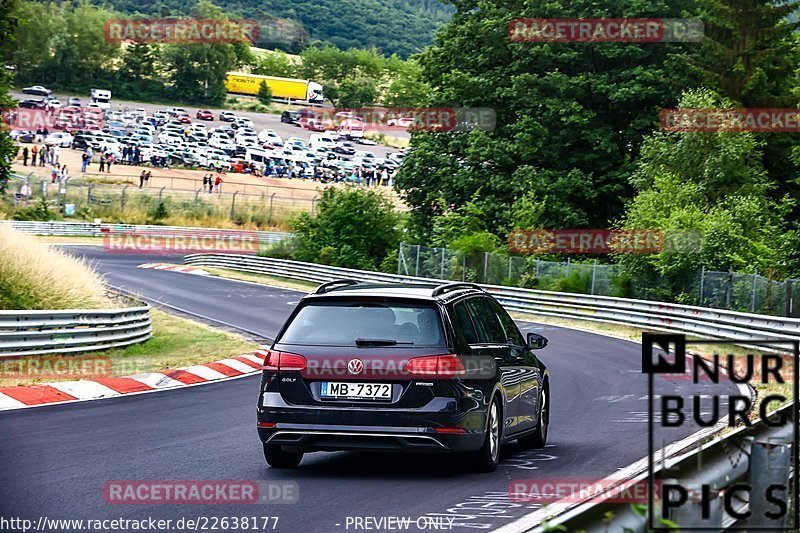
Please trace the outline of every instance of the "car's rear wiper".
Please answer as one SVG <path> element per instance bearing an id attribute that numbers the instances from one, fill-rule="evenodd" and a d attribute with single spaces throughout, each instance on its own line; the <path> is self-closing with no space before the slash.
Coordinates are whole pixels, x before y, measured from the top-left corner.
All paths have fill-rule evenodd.
<path id="1" fill-rule="evenodd" d="M 357 347 L 375 346 L 383 346 L 406 345 L 413 345 L 413 342 L 398 342 L 397 340 L 389 339 L 367 339 L 359 338 L 354 340 Z"/>

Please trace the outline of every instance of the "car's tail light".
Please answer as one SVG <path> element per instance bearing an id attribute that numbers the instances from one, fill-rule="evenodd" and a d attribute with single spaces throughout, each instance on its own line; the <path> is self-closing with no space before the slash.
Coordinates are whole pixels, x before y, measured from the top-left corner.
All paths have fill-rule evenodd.
<path id="1" fill-rule="evenodd" d="M 466 373 L 465 369 L 461 360 L 457 355 L 451 354 L 446 355 L 427 356 L 412 358 L 403 367 L 404 371 L 415 376 L 423 376 L 443 378 L 457 377 Z"/>
<path id="2" fill-rule="evenodd" d="M 307 361 L 303 356 L 295 354 L 270 350 L 267 354 L 264 361 L 264 369 L 274 371 L 302 371 L 306 369 L 307 365 Z"/>
<path id="3" fill-rule="evenodd" d="M 462 434 L 467 433 L 467 429 L 460 427 L 437 427 L 433 429 L 436 433 L 445 434 Z"/>

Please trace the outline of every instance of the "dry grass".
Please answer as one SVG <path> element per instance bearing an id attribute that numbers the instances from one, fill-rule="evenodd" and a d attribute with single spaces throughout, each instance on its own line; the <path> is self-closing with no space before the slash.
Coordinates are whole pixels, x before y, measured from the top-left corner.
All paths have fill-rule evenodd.
<path id="1" fill-rule="evenodd" d="M 85 260 L 76 258 L 63 251 L 44 246 L 33 237 L 18 232 L 7 226 L 1 226 L 0 231 L 0 309 L 35 310 L 112 308 L 114 304 L 107 296 L 102 279 Z"/>

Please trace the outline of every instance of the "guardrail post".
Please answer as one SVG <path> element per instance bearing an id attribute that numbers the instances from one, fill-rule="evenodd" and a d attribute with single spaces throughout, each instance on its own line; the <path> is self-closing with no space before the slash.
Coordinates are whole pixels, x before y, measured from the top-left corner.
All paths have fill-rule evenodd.
<path id="1" fill-rule="evenodd" d="M 416 251 L 416 262 L 415 273 L 415 277 L 419 277 L 419 273 L 420 253 L 420 244 L 416 245 L 417 250 Z"/>
<path id="2" fill-rule="evenodd" d="M 397 274 L 401 276 L 401 261 L 403 261 L 402 242 L 398 245 L 398 254 L 397 258 L 398 268 Z"/>
<path id="3" fill-rule="evenodd" d="M 596 294 L 595 293 L 596 275 L 598 262 L 596 258 L 594 261 L 592 275 L 591 286 L 591 290 L 590 294 L 592 295 Z"/>
<path id="4" fill-rule="evenodd" d="M 758 271 L 756 268 L 753 277 L 753 286 L 751 302 L 751 313 L 755 313 L 756 298 Z"/>
<path id="5" fill-rule="evenodd" d="M 706 268 L 704 264 L 701 269 L 700 292 L 699 306 L 703 306 L 704 298 L 704 290 L 705 274 Z"/>
<path id="6" fill-rule="evenodd" d="M 571 269 L 571 258 L 569 257 L 567 257 L 566 264 L 566 278 L 569 278 Z"/>
<path id="7" fill-rule="evenodd" d="M 769 502 L 766 497 L 770 493 L 770 487 L 781 486 L 786 488 L 776 494 L 772 488 L 773 497 L 781 498 L 785 501 L 789 502 L 790 486 L 791 444 L 784 442 L 773 442 L 757 441 L 752 444 L 749 469 L 750 497 L 750 509 L 751 515 L 748 521 L 748 527 L 774 528 L 779 531 L 784 529 L 789 512 L 783 513 L 781 517 L 771 518 L 766 513 L 775 513 L 776 509 L 774 503 Z"/>
<path id="8" fill-rule="evenodd" d="M 790 278 L 785 281 L 785 303 L 784 316 L 789 317 L 792 315 L 793 307 L 793 288 L 792 286 L 793 282 Z"/>
<path id="9" fill-rule="evenodd" d="M 199 206 L 199 195 L 201 191 L 201 189 L 197 189 L 195 193 L 195 210 L 197 210 Z"/>
<path id="10" fill-rule="evenodd" d="M 238 193 L 238 191 L 234 191 L 232 198 L 231 208 L 230 213 L 230 219 L 233 221 L 235 217 L 235 202 L 236 196 Z"/>
<path id="11" fill-rule="evenodd" d="M 162 202 L 163 193 L 166 187 L 162 187 L 159 192 L 159 204 L 163 203 Z"/>
<path id="12" fill-rule="evenodd" d="M 442 249 L 441 265 L 440 272 L 440 279 L 444 279 L 444 271 L 445 257 L 446 249 L 444 246 Z"/>
<path id="13" fill-rule="evenodd" d="M 48 181 L 44 180 L 40 182 L 40 190 L 42 197 L 47 198 L 47 182 Z"/>
<path id="14" fill-rule="evenodd" d="M 273 201 L 276 194 L 277 193 L 272 193 L 270 197 L 269 209 L 268 226 L 272 226 L 273 208 Z"/>
<path id="15" fill-rule="evenodd" d="M 91 195 L 93 187 L 92 183 L 91 185 L 90 183 L 87 190 L 87 204 L 90 205 L 91 205 L 92 202 Z"/>
<path id="16" fill-rule="evenodd" d="M 732 288 L 733 282 L 733 273 L 730 268 L 727 278 L 726 295 L 726 309 L 730 309 L 731 305 Z"/>
<path id="17" fill-rule="evenodd" d="M 511 283 L 512 273 L 512 261 L 513 257 L 509 255 L 508 266 L 508 282 Z"/>
<path id="18" fill-rule="evenodd" d="M 488 283 L 488 260 L 489 256 L 488 252 L 484 252 L 484 283 Z"/>
<path id="19" fill-rule="evenodd" d="M 124 186 L 122 191 L 121 194 L 121 210 L 124 210 L 125 204 L 125 199 L 126 191 L 129 186 L 130 185 L 125 185 L 127 186 Z"/>
<path id="20" fill-rule="evenodd" d="M 317 200 L 317 196 L 314 196 L 311 201 L 311 217 L 313 218 L 315 215 L 315 207 Z"/>

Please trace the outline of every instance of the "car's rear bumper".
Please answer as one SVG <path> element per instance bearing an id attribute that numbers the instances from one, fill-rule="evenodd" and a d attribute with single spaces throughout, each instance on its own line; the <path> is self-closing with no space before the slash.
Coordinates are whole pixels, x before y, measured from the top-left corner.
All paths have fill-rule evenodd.
<path id="1" fill-rule="evenodd" d="M 263 443 L 279 445 L 295 451 L 322 451 L 355 450 L 429 452 L 463 452 L 479 450 L 485 440 L 486 412 L 475 402 L 471 402 L 471 409 L 450 398 L 435 398 L 424 407 L 413 409 L 333 407 L 301 406 L 287 404 L 278 393 L 262 393 L 261 403 L 257 411 L 259 437 Z"/>

